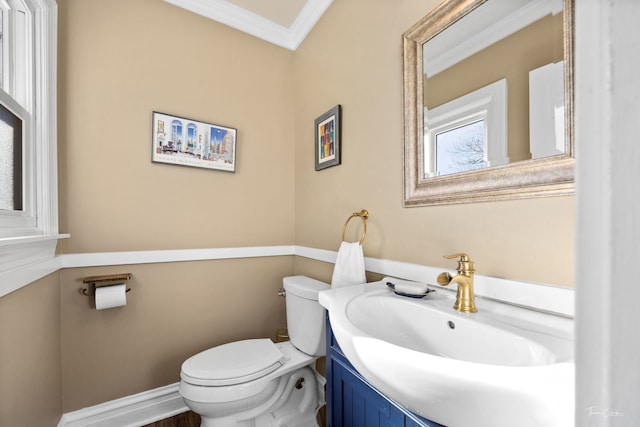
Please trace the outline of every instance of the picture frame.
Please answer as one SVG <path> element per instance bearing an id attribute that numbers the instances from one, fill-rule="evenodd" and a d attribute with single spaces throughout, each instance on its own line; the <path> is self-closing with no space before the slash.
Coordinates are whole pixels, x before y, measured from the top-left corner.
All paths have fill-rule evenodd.
<path id="1" fill-rule="evenodd" d="M 236 172 L 236 155 L 237 129 L 186 118 L 165 113 L 153 111 L 152 120 L 152 162 L 163 163 L 231 172 Z"/>
<path id="2" fill-rule="evenodd" d="M 338 104 L 326 112 L 315 119 L 315 140 L 314 144 L 315 152 L 315 170 L 317 171 L 341 164 L 341 105 Z"/>

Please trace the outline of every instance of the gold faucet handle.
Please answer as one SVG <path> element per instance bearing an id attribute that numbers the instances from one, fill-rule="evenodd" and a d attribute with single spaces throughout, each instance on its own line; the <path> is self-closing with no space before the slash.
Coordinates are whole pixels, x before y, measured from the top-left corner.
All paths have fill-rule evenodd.
<path id="1" fill-rule="evenodd" d="M 465 253 L 457 253 L 449 255 L 445 255 L 444 258 L 451 259 L 459 258 L 457 270 L 460 274 L 468 275 L 475 272 L 474 266 L 474 262 L 470 260 L 469 256 Z"/>
<path id="2" fill-rule="evenodd" d="M 451 274 L 447 272 L 443 272 L 437 276 L 437 283 L 441 286 L 447 286 L 450 282 L 452 278 Z"/>
<path id="3" fill-rule="evenodd" d="M 469 262 L 469 256 L 465 253 L 454 253 L 456 254 L 446 255 L 442 256 L 447 259 L 454 259 L 459 257 L 460 258 L 460 262 Z"/>

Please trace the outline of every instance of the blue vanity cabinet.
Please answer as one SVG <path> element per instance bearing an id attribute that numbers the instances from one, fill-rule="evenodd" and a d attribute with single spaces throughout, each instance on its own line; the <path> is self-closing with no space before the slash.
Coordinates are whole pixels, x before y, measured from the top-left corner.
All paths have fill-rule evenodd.
<path id="1" fill-rule="evenodd" d="M 357 372 L 344 355 L 334 338 L 327 315 L 327 357 L 326 361 L 327 389 L 327 427 L 445 427 L 434 422 L 424 419 L 395 403 L 382 394 L 372 386 Z"/>

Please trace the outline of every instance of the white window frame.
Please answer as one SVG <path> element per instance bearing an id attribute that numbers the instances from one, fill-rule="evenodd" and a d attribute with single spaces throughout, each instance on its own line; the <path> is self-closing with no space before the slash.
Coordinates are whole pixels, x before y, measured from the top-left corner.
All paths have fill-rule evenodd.
<path id="1" fill-rule="evenodd" d="M 58 234 L 57 130 L 56 97 L 57 71 L 57 5 L 55 0 L 0 0 L 4 4 L 17 9 L 24 7 L 24 31 L 19 33 L 25 37 L 19 46 L 5 44 L 3 51 L 9 62 L 4 61 L 3 84 L 3 93 L 0 98 L 8 108 L 19 106 L 27 116 L 25 145 L 23 149 L 23 178 L 24 204 L 22 212 L 2 212 L 0 216 L 0 297 L 56 270 L 54 259 L 57 240 L 69 236 Z M 4 27 L 5 35 L 17 29 L 15 15 L 8 17 L 9 27 Z"/>
<path id="2" fill-rule="evenodd" d="M 466 125 L 479 120 L 484 120 L 485 126 L 485 154 L 488 167 L 509 164 L 507 141 L 507 84 L 506 79 L 502 79 L 437 107 L 430 109 L 424 108 L 424 145 L 423 149 L 424 165 L 424 178 L 437 176 L 435 153 L 435 140 L 437 135 L 452 129 Z"/>
<path id="3" fill-rule="evenodd" d="M 22 168 L 23 206 L 21 210 L 0 210 L 0 238 L 5 237 L 13 237 L 32 234 L 37 231 L 37 214 L 35 208 L 35 202 L 34 198 L 35 190 L 32 180 L 27 178 L 33 174 L 34 162 L 34 157 L 32 127 L 32 115 L 24 108 L 12 97 L 0 88 L 0 102 L 4 107 L 16 116 L 22 121 L 22 155 L 23 163 Z"/>

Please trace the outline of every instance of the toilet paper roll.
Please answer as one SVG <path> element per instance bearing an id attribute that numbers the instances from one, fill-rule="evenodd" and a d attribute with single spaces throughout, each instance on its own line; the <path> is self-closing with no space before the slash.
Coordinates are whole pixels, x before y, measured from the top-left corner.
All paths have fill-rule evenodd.
<path id="1" fill-rule="evenodd" d="M 95 291 L 95 304 L 97 310 L 112 308 L 126 305 L 126 284 L 125 283 L 108 286 L 98 287 Z"/>

